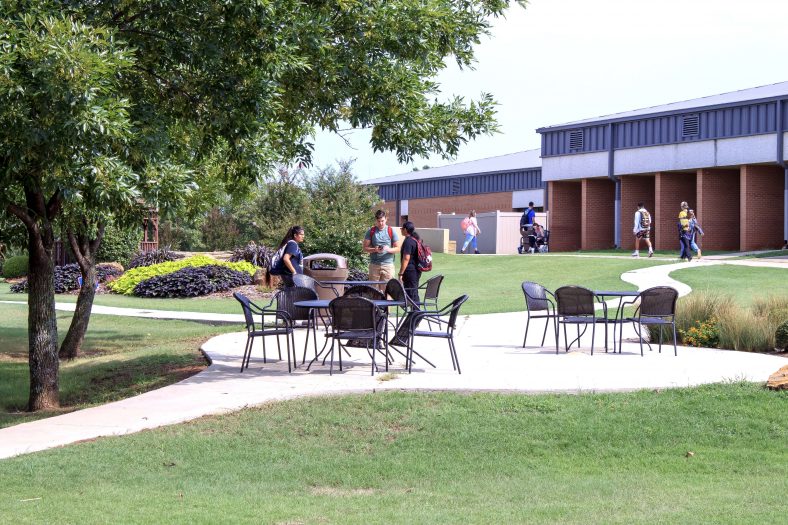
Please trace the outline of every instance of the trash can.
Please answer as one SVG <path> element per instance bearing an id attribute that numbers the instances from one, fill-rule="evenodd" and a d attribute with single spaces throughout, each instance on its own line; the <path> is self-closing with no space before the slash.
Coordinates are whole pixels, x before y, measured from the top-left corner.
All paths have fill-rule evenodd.
<path id="1" fill-rule="evenodd" d="M 319 281 L 330 280 L 346 280 L 348 276 L 348 268 L 347 259 L 340 255 L 325 253 L 321 253 L 308 256 L 303 259 L 304 274 L 311 277 Z M 317 287 L 317 294 L 320 299 L 332 299 L 336 297 L 330 288 Z M 342 294 L 344 287 L 340 286 L 335 288 Z"/>

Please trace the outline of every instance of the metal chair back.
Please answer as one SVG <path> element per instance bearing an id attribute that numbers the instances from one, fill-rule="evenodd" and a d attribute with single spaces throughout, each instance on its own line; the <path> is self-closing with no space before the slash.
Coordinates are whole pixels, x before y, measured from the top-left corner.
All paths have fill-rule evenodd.
<path id="1" fill-rule="evenodd" d="M 294 286 L 308 288 L 316 292 L 316 280 L 310 276 L 303 274 L 294 274 L 293 277 Z"/>
<path id="2" fill-rule="evenodd" d="M 444 278 L 444 276 L 439 274 L 431 278 L 424 283 L 424 302 L 434 302 L 437 306 L 437 302 L 441 285 Z"/>
<path id="3" fill-rule="evenodd" d="M 540 284 L 533 282 L 526 281 L 522 283 L 522 290 L 524 294 L 527 309 L 532 312 L 537 311 L 548 311 L 551 305 L 547 297 L 547 289 Z"/>
<path id="4" fill-rule="evenodd" d="M 309 308 L 296 307 L 294 303 L 298 301 L 313 300 L 318 299 L 317 293 L 312 289 L 305 287 L 295 286 L 280 290 L 275 297 L 278 310 L 282 310 L 288 313 L 291 320 L 295 321 L 310 320 Z"/>
<path id="5" fill-rule="evenodd" d="M 246 296 L 238 292 L 234 292 L 233 295 L 236 300 L 241 304 L 245 320 L 246 327 L 248 331 L 254 330 L 255 324 L 253 314 L 251 310 L 250 301 Z"/>
<path id="6" fill-rule="evenodd" d="M 659 286 L 645 290 L 640 293 L 640 315 L 643 317 L 671 317 L 675 315 L 678 293 L 674 288 L 665 286 Z"/>
<path id="7" fill-rule="evenodd" d="M 347 331 L 370 331 L 375 332 L 377 324 L 375 321 L 376 313 L 376 308 L 372 301 L 363 297 L 353 296 L 355 297 L 344 296 L 332 300 L 329 304 L 329 309 L 332 320 L 332 329 L 335 333 Z"/>
<path id="8" fill-rule="evenodd" d="M 368 285 L 353 285 L 346 289 L 342 296 L 343 297 L 359 297 L 371 300 L 381 300 L 386 299 L 382 291 Z"/>
<path id="9" fill-rule="evenodd" d="M 557 289 L 555 292 L 557 303 L 557 312 L 559 316 L 590 316 L 595 317 L 595 296 L 592 290 L 578 286 L 565 286 Z"/>

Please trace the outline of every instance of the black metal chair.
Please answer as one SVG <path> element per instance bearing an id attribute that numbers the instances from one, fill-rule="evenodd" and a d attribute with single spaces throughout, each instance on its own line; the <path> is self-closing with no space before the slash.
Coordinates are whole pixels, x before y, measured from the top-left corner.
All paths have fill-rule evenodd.
<path id="1" fill-rule="evenodd" d="M 678 291 L 671 287 L 659 286 L 643 290 L 633 302 L 640 301 L 633 317 L 626 318 L 621 324 L 623 326 L 624 322 L 632 322 L 639 337 L 641 354 L 643 357 L 643 326 L 656 325 L 660 326 L 659 335 L 659 350 L 660 354 L 663 340 L 662 333 L 662 326 L 670 325 L 672 329 L 674 349 L 674 355 L 677 355 L 677 342 L 675 322 L 675 315 L 678 296 Z M 622 341 L 623 327 L 619 327 L 619 340 Z"/>
<path id="2" fill-rule="evenodd" d="M 603 301 L 599 301 L 593 291 L 579 286 L 566 286 L 558 288 L 555 292 L 556 299 L 559 331 L 562 323 L 564 327 L 565 348 L 567 352 L 571 346 L 567 339 L 566 324 L 573 324 L 577 325 L 578 336 L 572 343 L 576 341 L 580 347 L 580 339 L 590 324 L 592 328 L 591 355 L 593 355 L 596 323 L 601 323 L 605 324 L 605 344 L 606 352 L 608 347 L 607 336 L 607 306 Z M 598 318 L 595 307 L 597 302 L 601 303 L 603 315 Z M 558 343 L 556 339 L 556 353 L 558 353 Z M 582 333 L 580 331 L 580 325 L 584 326 Z"/>
<path id="3" fill-rule="evenodd" d="M 438 310 L 438 300 L 440 289 L 444 276 L 439 274 L 427 280 L 418 287 L 419 290 L 423 290 L 423 298 L 420 305 L 425 310 Z"/>
<path id="4" fill-rule="evenodd" d="M 294 274 L 293 277 L 293 281 L 296 286 L 308 288 L 318 293 L 318 288 L 330 290 L 334 295 L 336 297 L 340 296 L 336 289 L 332 286 L 323 284 L 318 281 L 312 277 L 304 274 Z"/>
<path id="5" fill-rule="evenodd" d="M 414 350 L 414 341 L 416 337 L 427 337 L 447 339 L 449 346 L 453 369 L 461 374 L 459 362 L 453 337 L 460 308 L 468 299 L 467 294 L 457 298 L 439 310 L 424 310 L 413 312 L 409 324 L 409 330 L 408 353 L 406 361 L 408 372 L 412 372 L 413 354 L 418 355 L 434 368 L 435 366 Z M 418 330 L 418 324 L 424 320 L 430 320 L 439 326 L 439 330 L 433 331 L 430 325 L 430 330 Z"/>
<path id="6" fill-rule="evenodd" d="M 362 297 L 371 300 L 382 300 L 386 298 L 383 292 L 376 288 L 368 285 L 352 285 L 347 288 L 342 295 L 342 297 Z"/>
<path id="7" fill-rule="evenodd" d="M 380 330 L 380 311 L 371 300 L 363 297 L 353 296 L 344 296 L 332 300 L 329 305 L 329 309 L 332 321 L 331 330 L 325 335 L 332 339 L 330 353 L 330 374 L 333 374 L 334 348 L 335 343 L 340 346 L 339 357 L 339 368 L 343 370 L 342 357 L 342 341 L 366 341 L 365 346 L 372 359 L 371 372 L 372 376 L 377 368 L 375 357 L 379 349 L 378 344 L 382 339 Z M 388 370 L 388 351 L 384 348 L 386 357 L 386 370 Z"/>
<path id="8" fill-rule="evenodd" d="M 240 372 L 244 371 L 249 365 L 254 338 L 258 337 L 262 338 L 263 348 L 263 362 L 267 363 L 265 336 L 276 336 L 280 361 L 281 359 L 281 347 L 279 336 L 285 334 L 287 343 L 288 372 L 292 371 L 290 356 L 291 340 L 293 336 L 292 323 L 287 312 L 271 308 L 273 301 L 265 307 L 261 307 L 250 300 L 243 294 L 236 292 L 232 295 L 240 302 L 243 310 L 247 331 L 247 338 Z M 259 328 L 255 320 L 255 316 L 260 316 Z M 293 341 L 293 359 L 295 360 L 295 350 Z"/>
<path id="9" fill-rule="evenodd" d="M 314 309 L 305 308 L 294 306 L 296 301 L 318 300 L 317 293 L 312 289 L 296 285 L 296 286 L 283 289 L 277 292 L 274 298 L 276 302 L 276 308 L 287 313 L 291 322 L 291 326 L 294 330 L 300 328 L 306 328 L 306 337 L 302 361 L 305 362 L 310 330 L 312 331 L 315 356 L 317 354 L 316 327 L 317 323 Z M 297 364 L 295 357 L 295 348 L 293 348 L 294 362 Z"/>
<path id="10" fill-rule="evenodd" d="M 558 332 L 557 317 L 554 294 L 541 285 L 535 282 L 525 281 L 522 285 L 526 306 L 527 320 L 523 344 L 524 348 L 526 344 L 527 335 L 531 319 L 546 318 L 546 323 L 542 341 L 540 346 L 544 346 L 547 330 L 551 319 L 553 319 L 554 329 L 556 340 L 556 352 L 558 352 Z"/>

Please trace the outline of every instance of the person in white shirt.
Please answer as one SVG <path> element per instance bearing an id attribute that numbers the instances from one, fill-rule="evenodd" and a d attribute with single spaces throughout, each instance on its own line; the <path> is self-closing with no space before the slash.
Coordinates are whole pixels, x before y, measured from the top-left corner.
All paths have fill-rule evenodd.
<path id="1" fill-rule="evenodd" d="M 481 232 L 477 222 L 475 210 L 472 210 L 469 214 L 465 230 L 465 240 L 462 248 L 460 252 L 464 254 L 469 244 L 471 244 L 475 254 L 479 254 L 476 238 Z"/>
<path id="2" fill-rule="evenodd" d="M 634 216 L 634 224 L 633 233 L 635 236 L 635 249 L 632 255 L 634 257 L 639 257 L 639 249 L 641 239 L 644 239 L 648 249 L 648 257 L 653 257 L 653 251 L 652 244 L 650 240 L 651 220 L 651 215 L 646 209 L 643 202 L 640 202 Z"/>

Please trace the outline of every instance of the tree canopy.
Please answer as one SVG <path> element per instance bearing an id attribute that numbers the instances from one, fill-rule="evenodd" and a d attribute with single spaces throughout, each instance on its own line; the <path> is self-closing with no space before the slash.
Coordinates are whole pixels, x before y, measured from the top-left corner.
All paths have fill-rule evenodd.
<path id="1" fill-rule="evenodd" d="M 217 179 L 230 193 L 265 178 L 278 163 L 311 162 L 311 139 L 316 129 L 371 128 L 373 149 L 394 151 L 401 161 L 432 153 L 453 157 L 464 142 L 495 130 L 493 99 L 487 94 L 468 102 L 458 98 L 442 101 L 434 78 L 450 57 L 462 67 L 472 66 L 474 45 L 489 29 L 490 18 L 503 14 L 508 0 L 228 0 L 22 0 L 0 4 L 0 183 L 1 208 L 26 226 L 30 256 L 30 317 L 31 409 L 57 405 L 57 335 L 54 312 L 52 247 L 58 231 L 69 231 L 72 247 L 85 248 L 84 267 L 89 268 L 109 216 L 115 222 L 135 218 L 143 201 L 160 206 L 184 204 L 191 190 Z"/>

